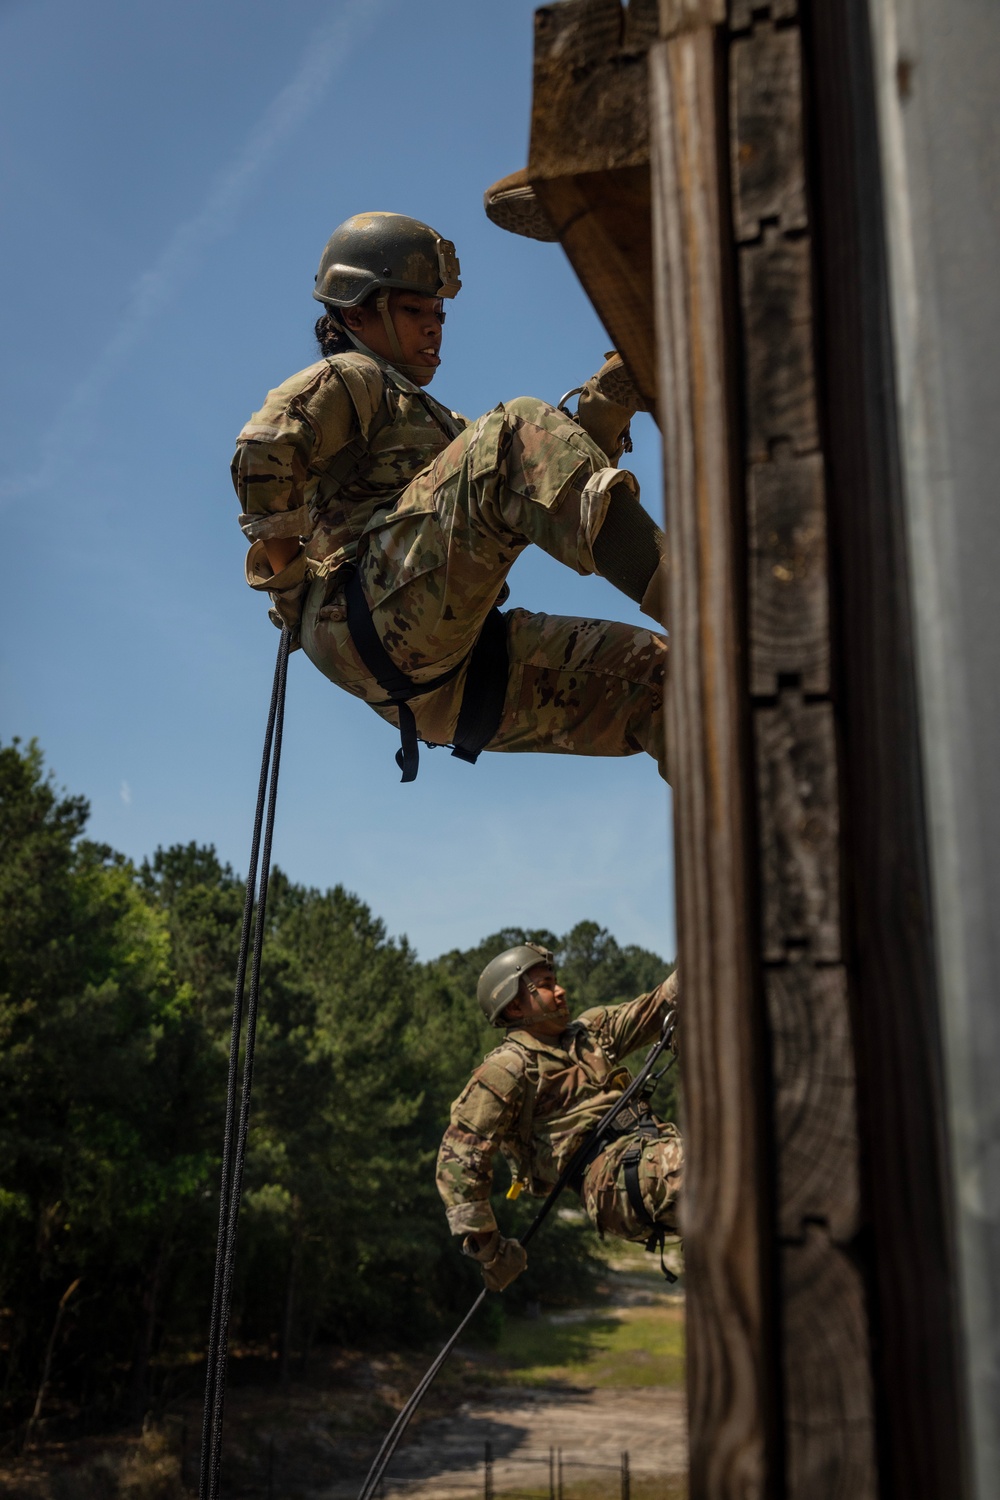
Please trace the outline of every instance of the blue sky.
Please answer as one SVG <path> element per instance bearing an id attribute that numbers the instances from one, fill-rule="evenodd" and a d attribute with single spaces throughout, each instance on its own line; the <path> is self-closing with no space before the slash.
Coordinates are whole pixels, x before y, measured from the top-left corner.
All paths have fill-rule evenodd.
<path id="1" fill-rule="evenodd" d="M 533 5 L 517 0 L 499 6 L 447 0 L 286 0 L 280 8 L 250 0 L 88 0 L 0 0 L 0 176 L 5 207 L 0 324 L 4 469 L 0 484 L 7 570 L 0 678 L 0 736 L 37 736 L 59 782 L 92 802 L 91 834 L 137 858 L 173 841 L 210 843 L 243 870 L 277 633 L 242 579 L 243 545 L 227 469 L 236 433 L 270 387 L 314 360 L 312 280 L 326 236 L 349 213 L 388 208 L 427 220 L 457 244 L 465 287 L 451 307 L 434 395 L 471 416 L 523 392 L 554 400 L 597 368 L 609 343 L 560 249 L 501 233 L 482 214 L 482 189 L 527 159 Z M 292 659 L 275 857 L 293 878 L 322 887 L 342 882 L 427 957 L 512 922 L 563 930 L 584 917 L 604 923 L 621 939 L 674 955 L 668 798 L 652 761 L 485 754 L 474 768 L 425 750 L 416 785 L 398 784 L 394 734 L 368 709 L 331 687 L 298 652 Z M 580 579 L 531 548 L 511 574 L 513 605 L 641 621 L 629 602 L 600 579 Z M 660 508 L 658 436 L 649 418 L 636 419 L 631 463 L 654 515 Z"/>

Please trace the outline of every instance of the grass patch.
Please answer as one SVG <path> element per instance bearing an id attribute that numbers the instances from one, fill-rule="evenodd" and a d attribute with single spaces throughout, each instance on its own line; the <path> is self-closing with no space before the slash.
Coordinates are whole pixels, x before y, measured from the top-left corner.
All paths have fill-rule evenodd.
<path id="1" fill-rule="evenodd" d="M 512 1382 L 535 1387 L 560 1384 L 628 1388 L 684 1385 L 684 1327 L 682 1305 L 665 1301 L 655 1305 L 606 1312 L 598 1311 L 572 1321 L 554 1321 L 551 1317 L 535 1320 L 507 1319 L 495 1355 Z"/>

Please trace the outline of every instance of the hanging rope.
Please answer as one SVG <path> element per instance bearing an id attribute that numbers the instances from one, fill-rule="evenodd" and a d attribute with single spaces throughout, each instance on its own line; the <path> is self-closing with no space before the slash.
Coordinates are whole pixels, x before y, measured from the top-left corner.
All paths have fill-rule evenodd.
<path id="1" fill-rule="evenodd" d="M 552 1190 L 520 1239 L 521 1246 L 526 1246 L 537 1232 L 579 1167 L 608 1136 L 615 1119 L 645 1086 L 659 1058 L 672 1039 L 676 1025 L 677 1009 L 672 1007 L 665 1017 L 660 1036 L 650 1049 L 640 1071 L 606 1113 L 588 1133 L 561 1172 Z M 358 1500 L 371 1499 L 411 1419 L 461 1335 L 472 1320 L 488 1294 L 484 1287 L 433 1362 L 398 1415 L 375 1457 L 359 1493 Z M 654 1085 L 673 1063 L 672 1057 L 654 1080 Z"/>
<path id="2" fill-rule="evenodd" d="M 218 1500 L 221 1464 L 225 1383 L 233 1273 L 249 1121 L 262 951 L 266 920 L 266 905 L 282 737 L 290 632 L 283 628 L 277 655 L 260 772 L 236 976 L 229 1062 L 220 1191 L 219 1219 L 208 1351 L 198 1500 Z M 246 1028 L 243 1077 L 236 1122 L 238 1063 L 244 1016 L 244 995 L 251 929 L 254 935 L 249 991 L 246 998 Z M 258 861 L 260 865 L 259 896 L 257 892 Z"/>

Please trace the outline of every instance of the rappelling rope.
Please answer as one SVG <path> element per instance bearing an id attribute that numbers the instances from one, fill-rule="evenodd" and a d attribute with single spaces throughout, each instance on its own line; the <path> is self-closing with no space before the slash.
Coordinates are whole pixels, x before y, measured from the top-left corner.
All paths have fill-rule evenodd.
<path id="1" fill-rule="evenodd" d="M 207 1363 L 199 1490 L 199 1500 L 217 1500 L 220 1480 L 225 1383 L 233 1273 L 249 1120 L 263 940 L 282 735 L 290 633 L 285 627 L 279 643 L 261 765 L 236 976 L 230 1049 L 220 1190 L 219 1221 Z M 238 1124 L 236 1118 L 238 1062 L 244 1015 L 244 993 L 251 927 L 254 935 L 249 992 L 246 999 L 246 1029 L 243 1076 Z M 257 876 L 260 859 L 259 896 Z"/>
<path id="2" fill-rule="evenodd" d="M 553 1188 L 519 1241 L 525 1247 L 539 1229 L 584 1158 L 607 1137 L 614 1120 L 647 1083 L 659 1057 L 672 1040 L 677 1020 L 676 1007 L 672 1007 L 665 1017 L 660 1036 L 650 1049 L 640 1071 L 605 1114 L 584 1138 L 560 1174 Z M 385 1437 L 359 1492 L 358 1500 L 371 1499 L 412 1417 L 461 1335 L 472 1320 L 488 1294 L 484 1287 L 422 1378 Z M 673 1062 L 672 1058 L 657 1077 L 661 1077 Z"/>

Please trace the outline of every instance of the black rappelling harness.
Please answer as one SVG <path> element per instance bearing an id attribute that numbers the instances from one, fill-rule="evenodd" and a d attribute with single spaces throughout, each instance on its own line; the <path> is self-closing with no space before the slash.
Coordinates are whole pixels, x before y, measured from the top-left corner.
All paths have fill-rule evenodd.
<path id="1" fill-rule="evenodd" d="M 650 1049 L 638 1074 L 586 1136 L 563 1169 L 550 1193 L 520 1239 L 521 1246 L 526 1246 L 538 1231 L 566 1186 L 579 1191 L 587 1167 L 612 1140 L 625 1133 L 647 1132 L 647 1124 L 652 1124 L 644 1096 L 656 1062 L 672 1040 L 676 1024 L 676 1008 L 672 1008 L 665 1017 L 660 1036 Z M 371 1500 L 412 1417 L 461 1336 L 488 1295 L 484 1288 L 425 1373 L 388 1432 L 359 1491 L 358 1500 Z M 663 1241 L 668 1229 L 653 1220 L 645 1207 L 639 1187 L 637 1166 L 642 1147 L 636 1144 L 634 1192 L 626 1176 L 626 1192 L 641 1221 L 651 1226 L 653 1232 L 646 1246 L 647 1251 L 659 1244 L 663 1273 L 673 1282 L 678 1278 L 662 1262 Z M 619 1118 L 626 1111 L 633 1116 L 633 1122 L 616 1129 Z M 674 1061 L 672 1057 L 653 1080 L 653 1086 Z M 638 1102 L 634 1111 L 632 1105 L 634 1099 Z M 627 1163 L 632 1155 L 631 1150 L 626 1157 Z"/>
<path id="2" fill-rule="evenodd" d="M 434 690 L 453 680 L 468 661 L 468 671 L 451 754 L 473 765 L 484 747 L 494 736 L 501 721 L 509 671 L 505 618 L 495 606 L 488 614 L 470 655 L 441 675 L 418 684 L 400 670 L 388 654 L 375 627 L 356 565 L 348 573 L 345 589 L 348 628 L 358 654 L 398 712 L 401 746 L 395 757 L 405 783 L 416 779 L 419 761 L 417 730 L 410 700 Z"/>

